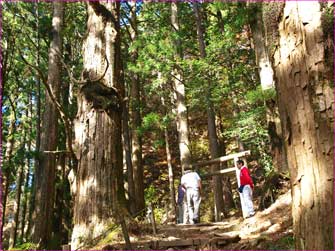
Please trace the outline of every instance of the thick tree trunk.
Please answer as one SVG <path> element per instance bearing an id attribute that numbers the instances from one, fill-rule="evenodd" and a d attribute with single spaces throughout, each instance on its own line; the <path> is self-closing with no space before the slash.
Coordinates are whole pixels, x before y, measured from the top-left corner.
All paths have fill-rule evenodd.
<path id="1" fill-rule="evenodd" d="M 219 157 L 219 152 L 218 139 L 216 131 L 215 114 L 213 104 L 211 98 L 210 86 L 209 85 L 206 98 L 207 104 L 207 114 L 208 134 L 210 150 L 211 158 L 213 159 Z M 221 216 L 224 212 L 224 208 L 222 187 L 221 178 L 218 176 L 213 176 L 213 183 L 214 201 L 215 205 L 214 209 L 215 221 L 221 221 Z M 205 33 L 204 28 L 202 25 L 202 18 L 200 8 L 198 3 L 194 1 L 193 5 L 193 9 L 196 17 L 197 35 L 199 45 L 200 53 L 201 58 L 206 58 L 205 43 L 204 35 Z M 212 165 L 211 172 L 214 172 L 220 169 L 218 165 Z"/>
<path id="2" fill-rule="evenodd" d="M 292 207 L 294 230 L 297 249 L 317 250 L 333 250 L 334 246 L 333 231 L 333 195 L 334 191 L 333 154 L 333 135 L 334 103 L 333 88 L 332 69 L 325 62 L 325 47 L 323 30 L 321 24 L 320 2 L 293 2 L 287 1 L 283 11 L 283 15 L 279 24 L 279 46 L 274 55 L 274 67 L 278 97 L 278 102 L 289 166 L 291 174 L 292 194 Z"/>
<path id="3" fill-rule="evenodd" d="M 112 225 L 122 219 L 122 210 L 125 205 L 125 197 L 123 183 L 123 174 L 121 134 L 121 128 L 122 98 L 120 94 L 122 87 L 119 81 L 120 75 L 120 30 L 118 22 L 119 16 L 119 2 L 104 3 L 100 2 L 88 2 L 88 9 L 87 35 L 84 45 L 84 74 L 88 81 L 80 88 L 78 96 L 78 109 L 75 124 L 75 146 L 78 163 L 74 204 L 74 228 L 72 234 L 71 249 L 83 248 L 94 238 L 102 234 Z M 98 82 L 90 80 L 103 77 Z"/>
<path id="4" fill-rule="evenodd" d="M 180 156 L 181 165 L 182 173 L 184 172 L 185 168 L 191 164 L 191 156 L 189 146 L 189 134 L 188 129 L 187 110 L 185 96 L 185 88 L 182 75 L 176 67 L 172 74 L 174 75 L 173 82 L 174 93 L 175 99 L 175 103 L 177 115 L 176 122 L 177 126 Z M 177 3 L 171 2 L 171 23 L 173 28 L 173 32 L 180 32 L 178 17 L 178 8 Z M 182 57 L 181 41 L 178 39 L 174 41 L 176 53 L 176 61 L 181 61 Z"/>
<path id="5" fill-rule="evenodd" d="M 259 74 L 262 90 L 274 88 L 274 79 L 272 66 L 266 45 L 264 26 L 263 22 L 262 7 L 262 3 L 254 3 L 249 6 L 250 10 L 250 26 L 251 28 L 256 58 L 256 63 L 258 67 Z M 270 149 L 275 169 L 280 172 L 288 170 L 286 153 L 284 147 L 282 140 L 281 129 L 278 108 L 277 102 L 273 100 L 266 101 L 267 116 L 267 120 L 269 136 L 271 145 Z"/>
<path id="6" fill-rule="evenodd" d="M 35 202 L 34 219 L 33 242 L 38 243 L 40 247 L 46 247 L 51 236 L 51 230 L 52 222 L 51 222 L 54 203 L 55 160 L 55 154 L 45 153 L 45 151 L 54 151 L 57 147 L 57 137 L 58 113 L 55 105 L 49 95 L 47 94 L 42 126 L 40 164 L 35 174 L 36 187 Z M 64 11 L 64 2 L 53 2 L 53 17 L 52 21 L 53 33 L 53 37 L 50 46 L 48 68 L 48 84 L 52 90 L 56 98 L 58 97 L 61 83 L 61 68 L 59 60 L 58 53 L 62 51 L 62 40 L 61 35 Z"/>

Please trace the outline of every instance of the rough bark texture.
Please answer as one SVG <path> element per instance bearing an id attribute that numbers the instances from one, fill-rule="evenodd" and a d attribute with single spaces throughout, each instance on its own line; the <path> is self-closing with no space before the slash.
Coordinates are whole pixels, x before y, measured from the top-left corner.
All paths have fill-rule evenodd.
<path id="1" fill-rule="evenodd" d="M 78 109 L 75 124 L 75 148 L 78 165 L 76 179 L 76 187 L 74 191 L 74 228 L 72 234 L 71 249 L 84 248 L 86 243 L 103 233 L 120 218 L 118 214 L 121 206 L 123 207 L 125 202 L 123 182 L 121 131 L 121 116 L 122 110 L 119 92 L 121 88 L 119 81 L 120 73 L 120 37 L 118 21 L 119 11 L 119 3 L 111 3 L 89 2 L 88 9 L 87 37 L 84 43 L 84 71 L 88 80 L 86 84 L 81 87 L 78 96 Z M 96 79 L 103 75 L 102 79 L 97 82 L 92 82 L 88 79 Z M 110 64 L 106 72 L 107 60 Z"/>
<path id="2" fill-rule="evenodd" d="M 55 161 L 55 155 L 46 153 L 43 151 L 54 151 L 57 147 L 57 135 L 58 113 L 55 105 L 52 101 L 49 95 L 46 95 L 46 100 L 45 109 L 43 117 L 42 133 L 41 138 L 41 155 L 40 164 L 35 175 L 36 184 L 35 207 L 33 218 L 34 220 L 33 239 L 34 243 L 39 243 L 39 247 L 45 247 L 50 239 L 51 235 L 51 221 L 53 208 L 54 198 Z M 59 90 L 61 82 L 61 68 L 57 51 L 62 52 L 62 42 L 61 35 L 64 11 L 64 3 L 60 2 L 53 2 L 53 8 L 54 8 L 52 21 L 53 37 L 50 46 L 48 68 L 48 83 L 56 98 L 59 94 Z"/>
<path id="3" fill-rule="evenodd" d="M 176 122 L 178 135 L 178 139 L 180 154 L 181 168 L 183 173 L 186 167 L 190 165 L 191 161 L 191 155 L 189 147 L 189 134 L 188 129 L 187 110 L 185 96 L 185 87 L 183 82 L 183 78 L 180 72 L 176 69 L 171 73 L 175 76 L 173 80 L 174 95 L 176 110 Z M 177 3 L 171 3 L 171 23 L 173 28 L 173 32 L 179 32 L 178 9 Z M 178 39 L 174 41 L 176 58 L 177 61 L 182 58 L 181 41 Z"/>
<path id="4" fill-rule="evenodd" d="M 274 67 L 278 97 L 278 102 L 289 166 L 291 174 L 292 192 L 292 208 L 296 249 L 321 250 L 332 250 L 334 245 L 333 234 L 333 184 L 334 180 L 333 165 L 333 124 L 334 104 L 333 87 L 332 70 L 325 63 L 325 41 L 321 23 L 321 14 L 319 2 L 293 2 L 287 1 L 285 5 L 282 18 L 279 24 L 279 46 L 274 55 Z"/>
<path id="5" fill-rule="evenodd" d="M 206 95 L 207 105 L 207 114 L 208 134 L 210 150 L 210 154 L 212 159 L 219 157 L 219 150 L 218 139 L 216 131 L 215 113 L 213 105 L 211 98 L 210 87 L 207 87 L 208 91 Z M 215 220 L 220 222 L 221 217 L 224 212 L 224 208 L 222 187 L 221 178 L 218 176 L 213 176 L 213 187 L 215 208 L 214 209 Z M 193 9 L 196 17 L 197 35 L 200 53 L 201 58 L 206 58 L 205 43 L 204 35 L 205 33 L 204 28 L 202 25 L 202 17 L 199 5 L 197 2 L 193 2 Z M 218 165 L 212 165 L 211 172 L 214 172 L 220 169 Z M 210 85 L 210 83 L 207 84 Z"/>

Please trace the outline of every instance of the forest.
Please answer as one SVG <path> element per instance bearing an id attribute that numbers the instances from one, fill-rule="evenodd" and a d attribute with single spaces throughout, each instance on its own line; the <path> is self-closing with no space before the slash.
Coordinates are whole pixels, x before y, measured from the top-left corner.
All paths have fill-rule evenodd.
<path id="1" fill-rule="evenodd" d="M 1 65 L 1 250 L 179 250 L 183 249 L 204 250 L 256 250 L 334 250 L 334 244 L 334 30 L 334 1 L 217 1 L 193 0 L 160 1 L 156 0 L 112 1 L 105 0 L 87 1 L 7 1 L 0 2 L 1 10 Z M 191 172 L 199 177 L 199 218 L 193 222 L 180 221 L 180 212 L 190 212 L 189 190 L 180 179 Z M 238 163 L 241 159 L 247 167 L 252 184 L 242 184 L 242 170 Z M 249 199 L 256 212 L 246 216 L 246 186 L 250 190 Z M 186 193 L 179 203 L 180 189 Z"/>

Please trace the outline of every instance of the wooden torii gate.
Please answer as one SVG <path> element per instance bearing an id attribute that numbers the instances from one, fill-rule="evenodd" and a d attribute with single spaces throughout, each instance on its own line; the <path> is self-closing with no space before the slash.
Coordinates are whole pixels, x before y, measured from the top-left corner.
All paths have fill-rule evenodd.
<path id="1" fill-rule="evenodd" d="M 205 176 L 208 176 L 223 175 L 223 174 L 235 171 L 237 180 L 238 187 L 240 186 L 239 171 L 237 167 L 237 160 L 242 157 L 244 157 L 250 155 L 250 149 L 249 151 L 245 151 L 224 156 L 214 159 L 206 161 L 191 164 L 192 169 L 193 168 L 197 168 L 205 166 L 209 166 L 215 164 L 221 163 L 230 160 L 234 159 L 234 167 L 222 169 L 218 171 L 211 173 L 205 174 Z M 243 198 L 240 193 L 239 193 L 241 204 L 243 217 L 246 217 L 247 213 L 244 204 Z"/>

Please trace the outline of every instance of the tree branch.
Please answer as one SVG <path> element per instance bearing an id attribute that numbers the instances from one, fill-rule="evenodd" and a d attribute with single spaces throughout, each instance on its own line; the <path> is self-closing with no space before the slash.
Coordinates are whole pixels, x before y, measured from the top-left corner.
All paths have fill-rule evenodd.
<path id="1" fill-rule="evenodd" d="M 131 37 L 132 37 L 128 27 L 125 22 L 124 19 L 125 18 L 121 18 L 121 20 L 123 24 L 126 28 L 126 30 L 129 36 L 130 40 L 132 40 Z M 129 18 L 128 21 L 129 23 Z"/>
<path id="2" fill-rule="evenodd" d="M 42 80 L 42 82 L 44 85 L 46 89 L 49 96 L 56 107 L 59 113 L 64 124 L 65 129 L 67 137 L 67 146 L 73 158 L 75 158 L 75 155 L 72 146 L 72 128 L 73 128 L 71 119 L 70 119 L 64 111 L 64 110 L 63 106 L 59 103 L 55 95 L 52 90 L 47 81 L 47 79 L 39 67 L 36 66 L 29 63 L 24 57 L 22 53 L 23 52 L 20 52 L 20 56 L 25 63 L 32 69 L 36 70 Z"/>
<path id="3" fill-rule="evenodd" d="M 17 119 L 17 115 L 15 106 L 13 101 L 10 96 L 11 95 L 8 95 L 8 99 L 12 108 L 14 115 L 14 124 Z M 17 98 L 16 96 L 15 100 Z"/>

